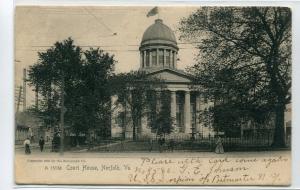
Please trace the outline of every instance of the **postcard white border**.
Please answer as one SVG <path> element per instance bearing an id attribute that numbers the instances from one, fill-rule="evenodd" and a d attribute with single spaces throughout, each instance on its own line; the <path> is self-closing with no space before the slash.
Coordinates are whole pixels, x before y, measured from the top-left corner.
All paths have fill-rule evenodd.
<path id="1" fill-rule="evenodd" d="M 300 129 L 298 126 L 300 123 L 300 98 L 297 97 L 300 96 L 300 70 L 300 27 L 299 23 L 300 17 L 300 1 L 213 1 L 202 1 L 198 0 L 192 1 L 160 1 L 156 0 L 148 1 L 112 1 L 82 0 L 62 0 L 58 1 L 52 0 L 19 0 L 15 2 L 11 0 L 2 0 L 0 3 L 0 86 L 0 135 L 0 189 L 11 189 L 15 188 L 36 189 L 68 189 L 73 188 L 92 189 L 96 188 L 119 189 L 137 189 L 144 188 L 140 186 L 134 187 L 129 187 L 111 186 L 107 187 L 95 186 L 53 186 L 49 187 L 45 186 L 16 186 L 14 183 L 13 163 L 14 159 L 14 109 L 14 88 L 13 47 L 13 29 L 14 5 L 63 5 L 68 6 L 97 5 L 107 5 L 111 6 L 116 5 L 156 5 L 158 4 L 162 6 L 171 4 L 177 6 L 189 4 L 191 6 L 199 5 L 218 6 L 222 5 L 229 6 L 235 5 L 242 6 L 287 6 L 292 8 L 293 12 L 293 72 L 292 99 L 293 103 L 292 108 L 292 153 L 293 159 L 292 172 L 293 170 L 292 186 L 285 188 L 290 189 L 300 188 L 300 140 L 298 137 L 300 134 Z M 188 187 L 188 189 L 204 188 L 207 189 L 268 189 L 282 189 L 282 187 Z M 185 187 L 171 187 L 173 189 L 182 189 Z M 170 187 L 164 186 L 158 188 L 169 189 Z M 148 189 L 152 187 L 144 187 Z"/>

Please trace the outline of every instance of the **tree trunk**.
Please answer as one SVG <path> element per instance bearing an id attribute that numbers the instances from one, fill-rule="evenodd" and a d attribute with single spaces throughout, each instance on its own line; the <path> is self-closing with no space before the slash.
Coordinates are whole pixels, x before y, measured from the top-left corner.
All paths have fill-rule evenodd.
<path id="1" fill-rule="evenodd" d="M 79 142 L 79 132 L 76 132 L 75 143 L 76 143 L 76 147 L 80 147 Z"/>
<path id="2" fill-rule="evenodd" d="M 138 138 L 138 134 L 139 132 L 137 128 L 141 126 L 139 126 L 140 122 L 139 123 L 141 116 L 142 118 L 141 114 L 135 114 L 132 119 L 133 119 L 133 139 L 135 142 Z"/>
<path id="3" fill-rule="evenodd" d="M 272 147 L 285 147 L 285 138 L 284 121 L 284 117 L 285 105 L 279 105 L 276 107 L 275 114 L 275 127 L 273 140 Z"/>
<path id="4" fill-rule="evenodd" d="M 135 119 L 133 119 L 133 133 L 132 138 L 133 136 L 133 141 L 136 141 L 136 132 L 137 120 Z"/>

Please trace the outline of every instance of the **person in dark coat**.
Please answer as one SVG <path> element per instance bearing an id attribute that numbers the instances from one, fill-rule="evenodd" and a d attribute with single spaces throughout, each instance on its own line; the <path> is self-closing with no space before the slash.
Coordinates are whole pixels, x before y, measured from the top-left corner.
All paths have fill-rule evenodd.
<path id="1" fill-rule="evenodd" d="M 39 144 L 41 153 L 42 152 L 43 152 L 45 142 L 43 138 L 44 137 L 40 137 Z"/>
<path id="2" fill-rule="evenodd" d="M 165 138 L 161 138 L 161 136 L 158 141 L 159 145 L 159 152 L 163 152 L 163 147 L 165 143 Z"/>
<path id="3" fill-rule="evenodd" d="M 151 152 L 153 148 L 153 139 L 150 138 L 149 141 L 149 152 Z"/>
<path id="4" fill-rule="evenodd" d="M 215 153 L 219 154 L 223 154 L 224 152 L 223 144 L 222 141 L 221 137 L 218 137 L 218 139 L 216 143 Z"/>

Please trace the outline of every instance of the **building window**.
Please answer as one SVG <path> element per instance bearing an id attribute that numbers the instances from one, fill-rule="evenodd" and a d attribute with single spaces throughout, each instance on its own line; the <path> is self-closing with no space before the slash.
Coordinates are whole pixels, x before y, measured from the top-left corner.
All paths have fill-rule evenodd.
<path id="1" fill-rule="evenodd" d="M 162 66 L 163 66 L 164 62 L 164 51 L 165 50 L 161 49 L 159 51 L 159 65 Z"/>
<path id="2" fill-rule="evenodd" d="M 184 132 L 184 115 L 182 110 L 183 106 L 183 104 L 177 104 L 176 109 L 176 124 L 179 131 L 180 132 Z"/>
<path id="3" fill-rule="evenodd" d="M 157 51 L 155 50 L 153 51 L 151 51 L 152 61 L 152 65 L 155 66 L 157 65 Z"/>
<path id="4" fill-rule="evenodd" d="M 176 53 L 177 52 L 172 52 L 172 64 L 174 69 L 175 67 L 175 63 L 176 59 L 175 61 Z"/>
<path id="5" fill-rule="evenodd" d="M 141 53 L 142 62 L 142 66 L 144 69 L 145 65 L 144 56 L 144 52 Z"/>
<path id="6" fill-rule="evenodd" d="M 150 61 L 150 54 L 149 56 L 150 52 L 148 50 L 146 53 L 146 66 L 149 67 Z"/>
<path id="7" fill-rule="evenodd" d="M 182 93 L 178 93 L 177 95 L 176 93 L 176 124 L 178 129 L 180 133 L 184 132 L 184 100 L 183 95 Z"/>
<path id="8" fill-rule="evenodd" d="M 170 63 L 170 50 L 167 50 L 166 53 L 166 64 L 169 68 L 171 66 Z"/>

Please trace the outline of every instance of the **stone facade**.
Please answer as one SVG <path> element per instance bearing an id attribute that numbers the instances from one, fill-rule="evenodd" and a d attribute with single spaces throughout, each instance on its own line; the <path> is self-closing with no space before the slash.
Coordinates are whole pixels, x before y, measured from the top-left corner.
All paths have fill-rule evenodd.
<path id="1" fill-rule="evenodd" d="M 169 27 L 163 24 L 162 20 L 157 19 L 154 24 L 147 28 L 143 36 L 139 50 L 140 50 L 140 69 L 138 70 L 144 71 L 150 76 L 162 79 L 171 96 L 171 117 L 176 121 L 174 124 L 174 131 L 168 136 L 171 138 L 186 138 L 190 137 L 192 132 L 194 133 L 196 138 L 200 136 L 206 137 L 210 136 L 214 136 L 214 132 L 211 126 L 204 126 L 199 117 L 199 112 L 204 109 L 208 109 L 208 107 L 213 105 L 209 102 L 206 102 L 203 96 L 197 91 L 195 86 L 192 86 L 192 79 L 193 77 L 183 71 L 177 69 L 177 55 L 179 50 L 174 33 Z M 115 106 L 112 110 L 111 131 L 112 137 L 119 137 L 132 138 L 132 123 L 130 115 L 130 108 L 127 106 L 118 106 L 116 107 L 114 103 L 118 97 L 112 97 L 112 105 Z M 155 137 L 156 134 L 152 131 L 148 124 L 147 116 L 145 115 L 140 121 L 137 131 L 139 137 Z M 120 112 L 126 113 L 120 117 Z"/>

